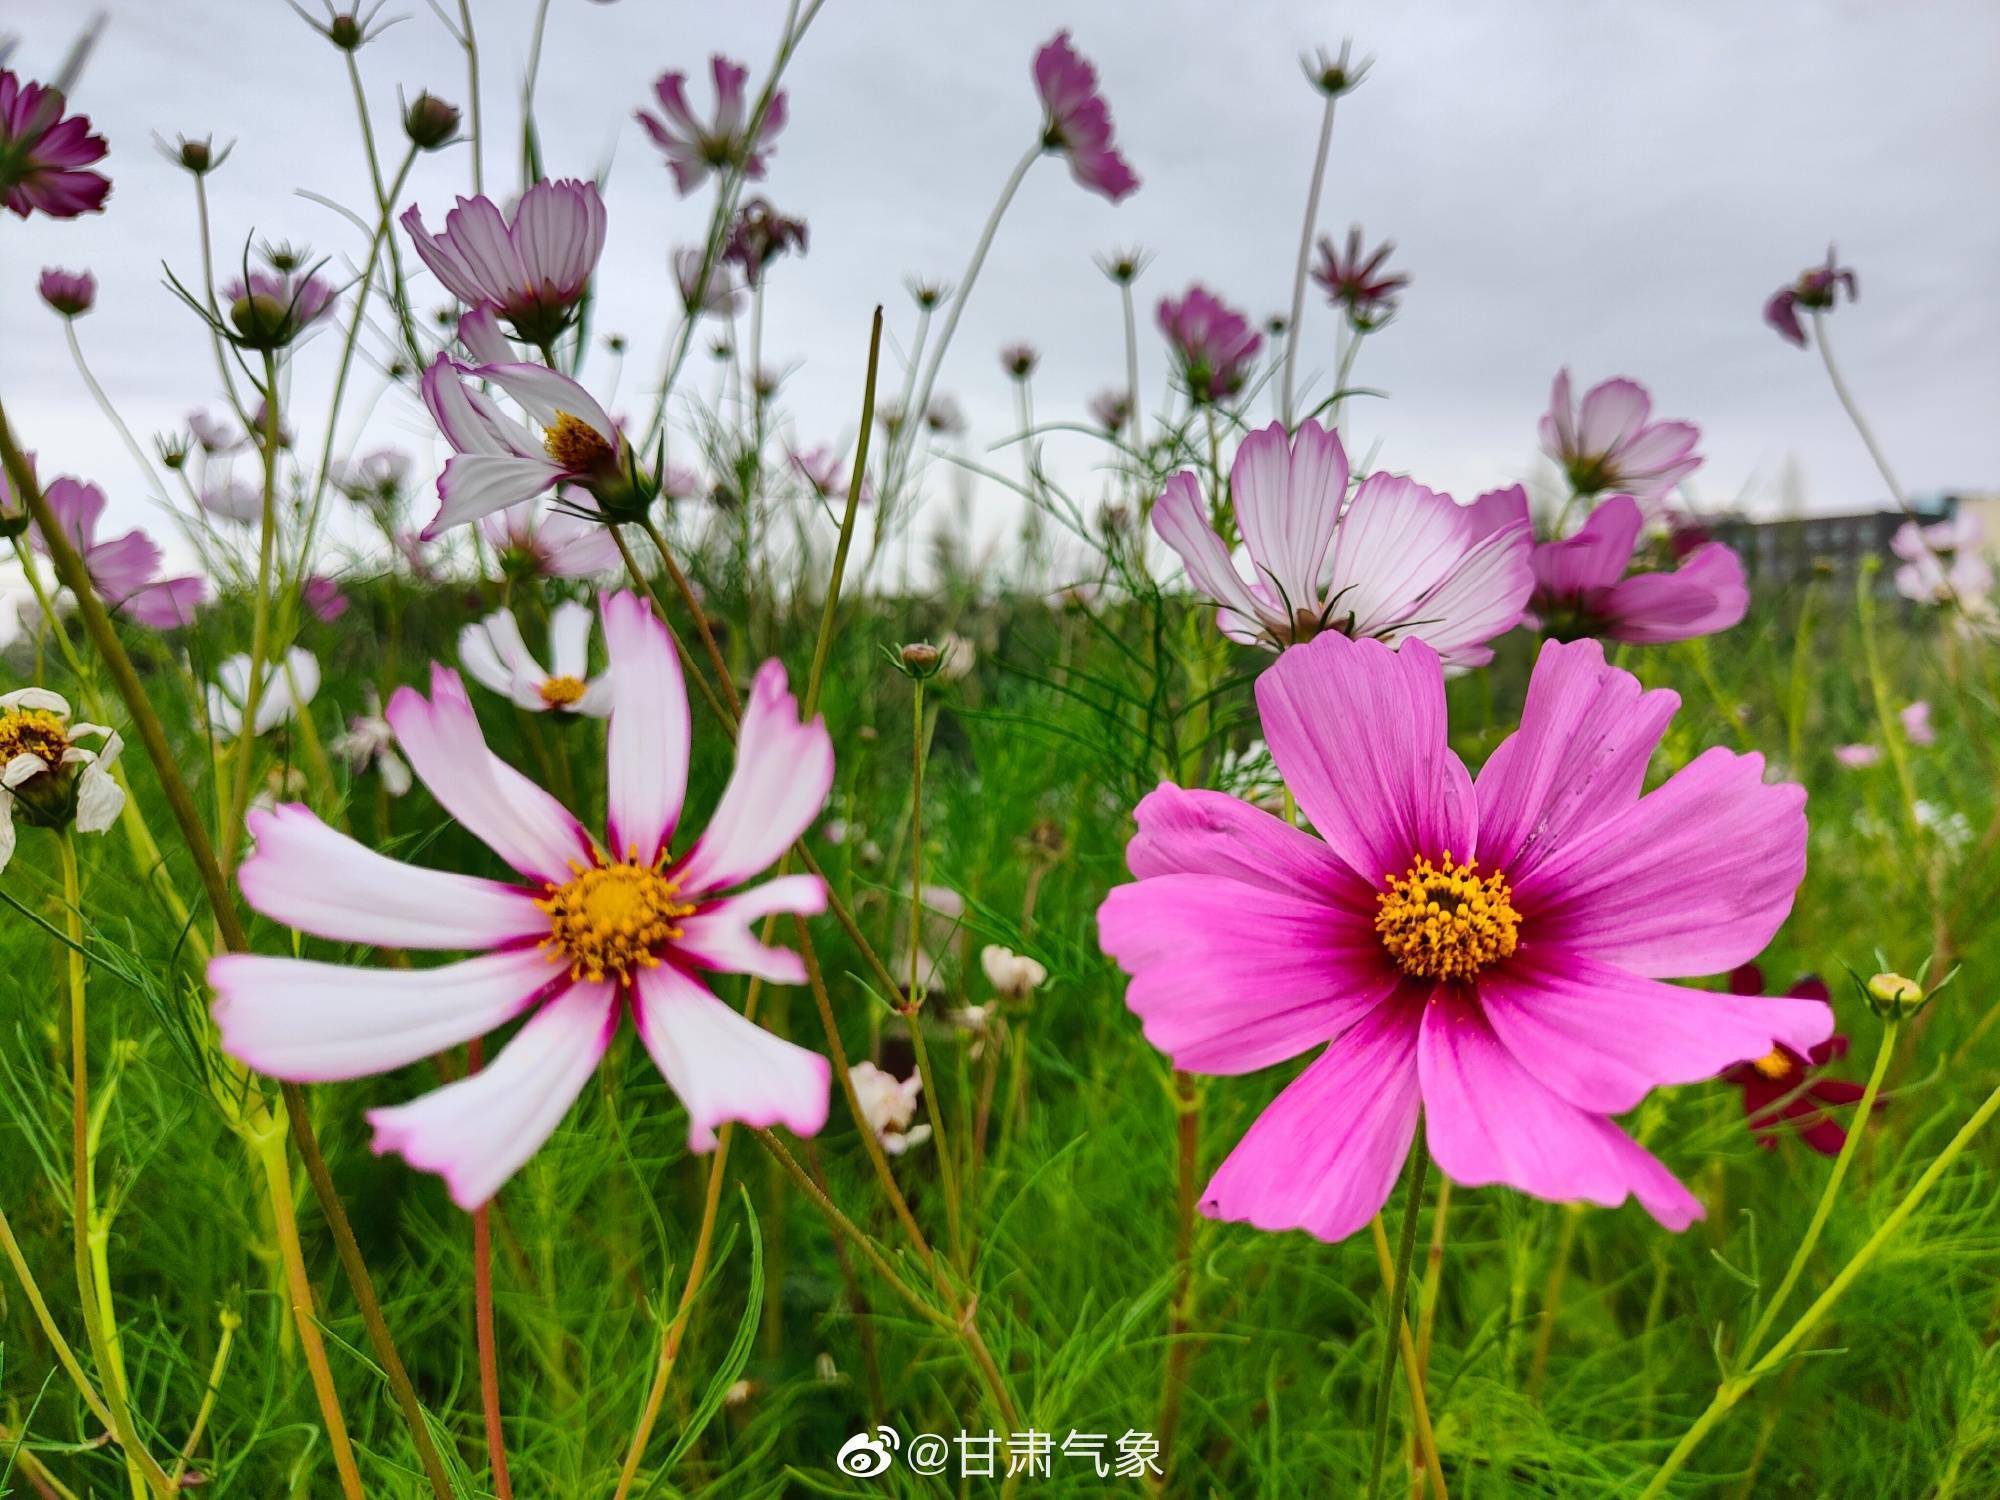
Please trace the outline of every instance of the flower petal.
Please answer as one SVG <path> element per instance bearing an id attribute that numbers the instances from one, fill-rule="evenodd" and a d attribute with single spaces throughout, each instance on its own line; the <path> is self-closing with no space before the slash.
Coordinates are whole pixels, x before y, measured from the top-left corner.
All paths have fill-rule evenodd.
<path id="1" fill-rule="evenodd" d="M 1301 609 L 1316 612 L 1320 605 L 1319 575 L 1345 502 L 1350 469 L 1338 436 L 1309 418 L 1289 440 L 1283 423 L 1274 423 L 1242 440 L 1231 471 L 1230 495 L 1247 550 L 1266 586 L 1274 589 L 1294 613 Z"/>
<path id="2" fill-rule="evenodd" d="M 791 950 L 768 946 L 752 934 L 750 924 L 775 913 L 817 915 L 825 910 L 827 898 L 825 883 L 816 876 L 798 874 L 779 877 L 741 893 L 709 904 L 681 922 L 682 936 L 674 946 L 688 961 L 708 969 L 755 975 L 776 983 L 805 983 L 807 975 L 803 959 Z"/>
<path id="3" fill-rule="evenodd" d="M 1191 583 L 1202 593 L 1254 624 L 1270 613 L 1243 580 L 1222 541 L 1210 524 L 1195 476 L 1185 470 L 1173 476 L 1154 505 L 1151 520 L 1154 530 L 1181 559 Z"/>
<path id="4" fill-rule="evenodd" d="M 550 672 L 554 676 L 582 679 L 587 675 L 589 639 L 594 616 L 588 605 L 574 600 L 565 600 L 550 613 L 549 628 Z"/>
<path id="5" fill-rule="evenodd" d="M 667 630 L 638 595 L 625 590 L 602 601 L 601 608 L 610 663 L 611 710 L 607 734 L 608 834 L 614 855 L 650 865 L 671 840 L 683 808 L 690 755 L 691 724 L 682 670 Z"/>
<path id="6" fill-rule="evenodd" d="M 1339 901 L 1353 907 L 1366 907 L 1370 893 L 1321 841 L 1241 799 L 1213 790 L 1185 789 L 1164 781 L 1133 810 L 1138 830 L 1126 850 L 1127 865 L 1139 879 L 1171 874 L 1201 875 L 1241 882 L 1285 895 Z"/>

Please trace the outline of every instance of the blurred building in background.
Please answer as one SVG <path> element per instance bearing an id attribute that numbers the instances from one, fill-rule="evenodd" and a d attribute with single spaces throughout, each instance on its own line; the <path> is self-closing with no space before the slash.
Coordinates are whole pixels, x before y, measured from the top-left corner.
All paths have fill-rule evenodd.
<path id="1" fill-rule="evenodd" d="M 1753 583 L 1780 585 L 1800 580 L 1819 570 L 1850 578 L 1867 555 L 1888 559 L 1891 538 L 1910 516 L 1891 507 L 1862 513 L 1841 515 L 1796 515 L 1760 520 L 1737 516 L 1703 517 L 1702 530 L 1737 550 Z M 1912 498 L 1912 511 L 1923 524 L 1946 520 L 1962 513 L 1977 515 L 1984 524 L 1986 549 L 2000 557 L 2000 493 L 1966 494 L 1943 493 Z M 1886 586 L 1890 575 L 1886 568 L 1882 577 Z"/>

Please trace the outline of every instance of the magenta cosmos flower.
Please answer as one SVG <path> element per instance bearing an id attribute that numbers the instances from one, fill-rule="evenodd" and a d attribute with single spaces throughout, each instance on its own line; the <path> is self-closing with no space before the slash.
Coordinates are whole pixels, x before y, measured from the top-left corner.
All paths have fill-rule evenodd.
<path id="1" fill-rule="evenodd" d="M 1774 293 L 1764 306 L 1764 321 L 1790 343 L 1802 348 L 1807 345 L 1807 337 L 1798 315 L 1801 308 L 1811 312 L 1831 311 L 1843 290 L 1851 303 L 1858 297 L 1858 283 L 1854 270 L 1838 265 L 1835 250 L 1830 246 L 1825 264 L 1807 269 L 1791 284 Z"/>
<path id="2" fill-rule="evenodd" d="M 1421 637 L 1451 666 L 1474 666 L 1492 660 L 1488 641 L 1518 624 L 1533 582 L 1526 497 L 1518 488 L 1490 493 L 1469 508 L 1404 477 L 1371 474 L 1348 500 L 1349 466 L 1339 436 L 1308 418 L 1288 444 L 1283 425 L 1277 422 L 1243 440 L 1231 469 L 1230 495 L 1254 576 L 1246 581 L 1213 526 L 1196 476 L 1187 470 L 1173 477 L 1151 513 L 1154 530 L 1181 557 L 1193 585 L 1220 605 L 1219 625 L 1234 639 L 1280 649 L 1328 630 L 1391 642 Z"/>
<path id="3" fill-rule="evenodd" d="M 1127 997 L 1150 1041 L 1184 1071 L 1229 1075 L 1258 1070 L 1323 1045 L 1321 1053 L 1273 1102 L 1219 1168 L 1200 1200 L 1207 1216 L 1338 1240 L 1369 1221 L 1386 1200 L 1422 1114 L 1429 1147 L 1442 1171 L 1464 1187 L 1503 1183 L 1541 1198 L 1616 1206 L 1630 1194 L 1667 1227 L 1680 1230 L 1703 1213 L 1693 1195 L 1613 1121 L 1657 1086 L 1700 1081 L 1782 1044 L 1804 1051 L 1831 1034 L 1831 1012 L 1818 1001 L 1743 998 L 1661 984 L 1660 979 L 1723 971 L 1759 952 L 1787 914 L 1805 867 L 1804 790 L 1762 783 L 1762 757 L 1712 748 L 1644 797 L 1645 767 L 1679 701 L 1606 664 L 1596 642 L 1545 645 L 1532 676 L 1520 729 L 1496 749 L 1475 780 L 1448 746 L 1442 668 L 1430 648 L 1324 636 L 1283 653 L 1255 688 L 1269 749 L 1318 838 L 1229 795 L 1164 784 L 1140 803 L 1127 861 L 1137 881 L 1113 890 L 1098 912 L 1102 946 L 1132 977 Z"/>
<path id="4" fill-rule="evenodd" d="M 23 83 L 13 71 L 0 70 L 0 202 L 24 220 L 37 210 L 52 218 L 65 219 L 102 210 L 112 184 L 103 174 L 85 169 L 104 158 L 108 149 L 102 136 L 91 133 L 87 116 L 65 116 L 63 92 L 34 82 Z"/>
<path id="5" fill-rule="evenodd" d="M 74 318 L 90 311 L 94 303 L 97 287 L 94 276 L 88 271 L 70 272 L 55 268 L 46 268 L 39 274 L 38 291 L 45 304 L 65 318 Z"/>
<path id="6" fill-rule="evenodd" d="M 1386 272 L 1386 263 L 1393 250 L 1393 244 L 1385 241 L 1371 252 L 1364 251 L 1360 227 L 1351 228 L 1343 250 L 1337 248 L 1331 238 L 1323 235 L 1318 242 L 1318 258 L 1311 275 L 1334 305 L 1345 309 L 1352 326 L 1365 332 L 1378 327 L 1395 312 L 1396 298 L 1412 279 L 1406 274 Z"/>
<path id="7" fill-rule="evenodd" d="M 441 353 L 422 377 L 422 398 L 453 451 L 437 481 L 440 509 L 420 534 L 429 541 L 445 530 L 536 497 L 566 482 L 578 483 L 600 499 L 624 497 L 634 484 L 635 470 L 628 446 L 601 405 L 577 382 L 541 365 L 489 363 L 467 367 Z M 515 400 L 541 432 L 508 415 L 477 383 L 488 380 Z"/>
<path id="8" fill-rule="evenodd" d="M 161 578 L 163 555 L 158 545 L 138 528 L 101 542 L 96 534 L 108 502 L 100 487 L 65 476 L 50 481 L 44 496 L 64 536 L 79 554 L 94 587 L 109 609 L 151 629 L 169 629 L 189 624 L 208 591 L 204 580 L 196 576 Z M 48 551 L 38 527 L 30 533 L 37 550 Z"/>
<path id="9" fill-rule="evenodd" d="M 1195 400 L 1212 402 L 1238 393 L 1262 344 L 1262 336 L 1254 331 L 1245 317 L 1196 283 L 1180 299 L 1164 298 L 1158 306 L 1157 318 L 1188 391 Z"/>
<path id="10" fill-rule="evenodd" d="M 1638 504 L 1631 496 L 1615 495 L 1600 504 L 1576 533 L 1566 539 L 1536 545 L 1531 556 L 1535 589 L 1527 608 L 1545 633 L 1563 640 L 1585 635 L 1620 641 L 1653 644 L 1684 640 L 1733 628 L 1747 612 L 1749 593 L 1740 557 L 1724 543 L 1708 542 L 1695 546 L 1675 570 L 1627 574 L 1645 522 Z"/>
<path id="11" fill-rule="evenodd" d="M 1568 371 L 1564 368 L 1553 381 L 1550 410 L 1540 420 L 1542 450 L 1561 465 L 1575 493 L 1588 497 L 1614 490 L 1648 501 L 1660 498 L 1701 465 L 1702 458 L 1693 452 L 1700 430 L 1686 421 L 1652 421 L 1650 397 L 1643 385 L 1623 377 L 1604 381 L 1586 392 L 1579 406 L 1573 402 Z"/>
<path id="12" fill-rule="evenodd" d="M 1098 90 L 1095 68 L 1072 48 L 1066 29 L 1037 51 L 1033 65 L 1034 80 L 1045 114 L 1043 147 L 1067 156 L 1072 176 L 1079 184 L 1116 204 L 1138 188 L 1139 179 L 1115 147 L 1109 109 Z"/>
<path id="13" fill-rule="evenodd" d="M 609 818 L 602 846 L 555 800 L 489 751 L 457 673 L 434 665 L 431 698 L 400 688 L 386 714 L 413 769 L 445 809 L 520 873 L 514 884 L 405 865 L 364 848 L 295 803 L 250 815 L 256 847 L 238 876 L 246 899 L 261 914 L 328 940 L 402 950 L 477 950 L 479 956 L 432 969 L 368 968 L 262 955 L 218 956 L 208 968 L 224 1048 L 262 1073 L 297 1082 L 331 1081 L 389 1072 L 524 1017 L 526 1022 L 485 1070 L 402 1105 L 370 1111 L 375 1147 L 444 1177 L 454 1200 L 467 1210 L 483 1204 L 554 1133 L 629 1011 L 642 1042 L 688 1110 L 690 1149 L 708 1151 L 725 1121 L 817 1133 L 827 1117 L 828 1062 L 759 1028 L 709 992 L 704 972 L 744 973 L 782 984 L 805 980 L 799 955 L 761 944 L 751 927 L 772 913 L 820 913 L 826 892 L 815 876 L 785 875 L 731 896 L 801 835 L 822 807 L 833 777 L 833 753 L 822 719 L 802 723 L 779 662 L 759 671 L 741 725 L 736 764 L 705 831 L 674 855 L 689 763 L 690 723 L 684 684 L 668 634 L 633 593 L 619 593 L 602 606 L 614 682 L 607 738 Z"/>
<path id="14" fill-rule="evenodd" d="M 753 136 L 746 106 L 747 68 L 718 54 L 710 59 L 717 99 L 714 117 L 705 123 L 696 118 L 686 99 L 687 76 L 679 70 L 666 73 L 657 80 L 654 90 L 662 115 L 656 116 L 640 109 L 636 117 L 657 148 L 665 155 L 679 193 L 689 195 L 713 173 L 737 167 L 745 179 L 762 179 L 771 143 L 787 120 L 787 96 L 782 90 L 773 93 Z"/>
<path id="15" fill-rule="evenodd" d="M 1781 1044 L 1764 1056 L 1729 1069 L 1723 1077 L 1740 1088 L 1747 1124 L 1761 1147 L 1772 1151 L 1781 1128 L 1795 1132 L 1812 1151 L 1824 1156 L 1838 1156 L 1848 1135 L 1833 1111 L 1857 1103 L 1864 1093 L 1862 1086 L 1847 1080 L 1820 1077 L 1820 1070 L 1848 1053 L 1848 1037 L 1835 1033 L 1803 1054 Z M 1763 996 L 1766 984 L 1761 970 L 1754 962 L 1735 969 L 1729 977 L 1729 992 L 1743 996 Z M 1826 1002 L 1831 998 L 1823 980 L 1809 975 L 1786 990 L 1786 997 Z"/>
<path id="16" fill-rule="evenodd" d="M 425 229 L 418 206 L 411 204 L 400 220 L 425 264 L 453 296 L 471 308 L 488 307 L 512 326 L 518 338 L 537 345 L 550 343 L 566 328 L 597 263 L 605 239 L 606 213 L 598 188 L 587 180 L 538 181 L 524 193 L 509 218 L 488 197 L 460 198 L 445 217 L 443 234 L 434 236 Z"/>

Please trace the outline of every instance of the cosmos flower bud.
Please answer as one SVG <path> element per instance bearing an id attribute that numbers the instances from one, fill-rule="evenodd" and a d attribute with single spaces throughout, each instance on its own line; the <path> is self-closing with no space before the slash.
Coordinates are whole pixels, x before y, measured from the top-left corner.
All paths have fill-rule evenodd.
<path id="1" fill-rule="evenodd" d="M 407 137 L 416 148 L 423 151 L 435 151 L 450 143 L 456 136 L 461 117 L 459 109 L 427 92 L 423 92 L 410 102 L 404 113 L 404 126 Z"/>
<path id="2" fill-rule="evenodd" d="M 901 647 L 898 658 L 902 666 L 914 675 L 928 675 L 936 669 L 943 656 L 936 646 L 923 642 L 912 642 Z"/>
<path id="3" fill-rule="evenodd" d="M 246 342 L 255 347 L 275 347 L 285 342 L 283 331 L 288 320 L 285 304 L 275 296 L 259 292 L 247 292 L 232 302 L 229 311 L 230 322 Z"/>
<path id="4" fill-rule="evenodd" d="M 358 16 L 352 13 L 332 15 L 325 28 L 325 36 L 339 49 L 349 52 L 357 51 L 366 39 L 364 27 Z"/>
<path id="5" fill-rule="evenodd" d="M 1878 973 L 1868 980 L 1866 988 L 1870 998 L 1879 1004 L 1900 1009 L 1912 1008 L 1923 1000 L 1923 989 L 1914 981 L 1895 972 Z"/>

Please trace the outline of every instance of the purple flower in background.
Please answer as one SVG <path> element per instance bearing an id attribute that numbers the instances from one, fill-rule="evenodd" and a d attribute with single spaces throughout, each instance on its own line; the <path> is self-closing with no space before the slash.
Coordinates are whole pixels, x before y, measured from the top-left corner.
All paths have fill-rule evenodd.
<path id="1" fill-rule="evenodd" d="M 1108 433 L 1114 436 L 1124 429 L 1130 417 L 1130 401 L 1127 393 L 1119 390 L 1106 390 L 1090 398 L 1088 409 L 1094 421 Z"/>
<path id="2" fill-rule="evenodd" d="M 1039 362 L 1039 353 L 1032 345 L 1021 343 L 1004 347 L 999 354 L 1003 368 L 1009 376 L 1017 380 L 1025 380 L 1031 376 Z"/>
<path id="3" fill-rule="evenodd" d="M 1586 497 L 1616 491 L 1643 501 L 1658 500 L 1701 464 L 1702 458 L 1693 452 L 1700 430 L 1689 422 L 1651 420 L 1651 400 L 1645 388 L 1633 380 L 1618 378 L 1602 382 L 1585 393 L 1580 406 L 1573 404 L 1568 370 L 1564 368 L 1553 381 L 1550 410 L 1540 420 L 1540 435 L 1544 452 L 1561 465 L 1576 494 Z"/>
<path id="4" fill-rule="evenodd" d="M 755 286 L 771 262 L 786 252 L 804 256 L 808 245 L 808 227 L 805 221 L 780 214 L 764 197 L 752 199 L 739 210 L 730 230 L 724 253 L 727 259 L 740 267 L 749 283 Z"/>
<path id="5" fill-rule="evenodd" d="M 1727 630 L 1742 620 L 1750 597 L 1738 554 L 1721 542 L 1707 542 L 1695 548 L 1674 572 L 1626 573 L 1639 542 L 1644 517 L 1637 502 L 1628 495 L 1615 495 L 1598 507 L 1575 534 L 1563 540 L 1538 544 L 1531 555 L 1536 587 L 1527 607 L 1545 633 L 1559 639 L 1593 637 L 1635 643 L 1662 643 L 1683 640 Z"/>
<path id="6" fill-rule="evenodd" d="M 560 578 L 589 577 L 617 569 L 621 561 L 616 542 L 604 523 L 559 507 L 545 509 L 543 502 L 535 498 L 483 516 L 478 523 L 482 534 L 500 556 L 504 568 L 543 577 Z"/>
<path id="7" fill-rule="evenodd" d="M 45 488 L 45 499 L 64 536 L 80 556 L 95 589 L 112 611 L 154 630 L 188 625 L 207 593 L 205 580 L 194 576 L 160 579 L 163 558 L 159 546 L 137 528 L 111 540 L 98 541 L 97 528 L 108 503 L 101 489 L 66 476 L 55 479 Z M 49 550 L 38 527 L 29 536 L 37 550 Z"/>
<path id="8" fill-rule="evenodd" d="M 1866 742 L 1836 746 L 1832 753 L 1838 764 L 1847 769 L 1864 769 L 1880 763 L 1883 751 L 1877 746 Z"/>
<path id="9" fill-rule="evenodd" d="M 1073 179 L 1116 204 L 1139 187 L 1139 179 L 1112 143 L 1112 124 L 1108 107 L 1098 89 L 1095 69 L 1071 47 L 1068 30 L 1063 30 L 1037 52 L 1033 65 L 1034 81 L 1046 115 L 1043 137 L 1044 148 L 1067 155 Z"/>
<path id="10" fill-rule="evenodd" d="M 317 275 L 259 270 L 226 283 L 223 292 L 235 341 L 251 349 L 272 350 L 289 345 L 333 310 L 335 293 L 331 285 Z"/>
<path id="11" fill-rule="evenodd" d="M 792 466 L 806 481 L 817 498 L 844 500 L 848 492 L 850 479 L 843 462 L 830 446 L 822 444 L 803 452 L 794 452 L 791 457 Z M 869 486 L 864 477 L 859 498 L 864 504 L 871 498 Z"/>
<path id="12" fill-rule="evenodd" d="M 318 619 L 327 623 L 335 621 L 348 611 L 350 604 L 335 580 L 322 574 L 307 577 L 302 587 L 304 601 Z"/>
<path id="13" fill-rule="evenodd" d="M 696 119 L 686 100 L 686 75 L 677 69 L 658 78 L 654 91 L 662 113 L 659 117 L 640 109 L 637 118 L 657 148 L 665 155 L 679 192 L 686 197 L 713 173 L 739 166 L 745 179 L 762 179 L 771 142 L 787 121 L 787 98 L 782 90 L 773 93 L 752 137 L 746 102 L 747 69 L 717 54 L 710 60 L 718 101 L 713 119 L 705 123 Z"/>
<path id="14" fill-rule="evenodd" d="M 1798 315 L 1800 308 L 1813 312 L 1831 311 L 1843 289 L 1850 303 L 1858 297 L 1857 279 L 1854 270 L 1838 265 L 1834 248 L 1830 246 L 1825 264 L 1803 271 L 1795 282 L 1773 294 L 1764 307 L 1764 321 L 1786 340 L 1801 348 L 1807 345 L 1807 337 Z"/>
<path id="15" fill-rule="evenodd" d="M 745 291 L 731 276 L 731 262 L 719 257 L 709 265 L 705 284 L 702 276 L 704 253 L 701 247 L 679 248 L 671 253 L 671 264 L 675 281 L 683 306 L 690 314 L 703 313 L 731 316 L 739 311 Z"/>
<path id="16" fill-rule="evenodd" d="M 1246 318 L 1196 283 L 1180 299 L 1164 298 L 1158 306 L 1157 318 L 1188 391 L 1196 401 L 1212 402 L 1237 393 L 1262 345 L 1262 336 L 1253 330 Z"/>
<path id="17" fill-rule="evenodd" d="M 186 420 L 189 431 L 207 454 L 229 453 L 242 444 L 244 436 L 225 419 L 217 419 L 203 408 L 188 413 Z"/>
<path id="18" fill-rule="evenodd" d="M 1931 707 L 1927 700 L 1917 700 L 1905 706 L 1899 713 L 1898 717 L 1905 736 L 1911 744 L 1921 747 L 1927 747 L 1935 743 L 1935 730 L 1931 721 Z"/>
<path id="19" fill-rule="evenodd" d="M 91 272 L 71 272 L 46 267 L 40 274 L 37 287 L 41 298 L 50 308 L 66 318 L 73 318 L 88 312 L 94 304 L 97 285 Z"/>
<path id="20" fill-rule="evenodd" d="M 99 172 L 85 170 L 108 154 L 104 138 L 91 132 L 88 116 L 64 116 L 65 100 L 62 91 L 32 82 L 23 83 L 14 72 L 0 69 L 0 202 L 24 220 L 37 210 L 52 218 L 69 219 L 87 212 L 101 212 L 112 184 Z"/>
<path id="21" fill-rule="evenodd" d="M 1394 313 L 1396 296 L 1411 282 L 1408 274 L 1386 274 L 1384 267 L 1394 245 L 1386 241 L 1372 251 L 1364 254 L 1361 229 L 1357 226 L 1350 229 L 1344 249 L 1337 249 L 1330 237 L 1322 236 L 1318 242 L 1318 261 L 1312 272 L 1313 279 L 1326 293 L 1331 303 L 1345 309 L 1353 326 L 1365 332 L 1378 327 Z"/>
<path id="22" fill-rule="evenodd" d="M 491 307 L 526 343 L 547 344 L 566 328 L 600 256 L 605 236 L 606 214 L 597 186 L 585 180 L 538 181 L 525 192 L 509 218 L 488 197 L 458 198 L 456 207 L 446 213 L 443 233 L 434 237 L 424 227 L 418 207 L 412 204 L 400 218 L 420 257 L 452 295 L 470 308 Z"/>

